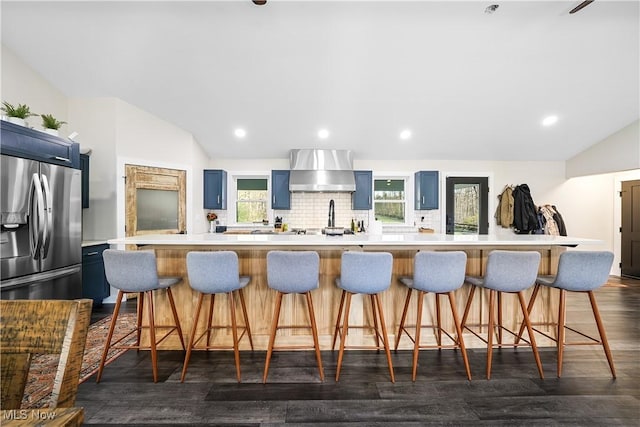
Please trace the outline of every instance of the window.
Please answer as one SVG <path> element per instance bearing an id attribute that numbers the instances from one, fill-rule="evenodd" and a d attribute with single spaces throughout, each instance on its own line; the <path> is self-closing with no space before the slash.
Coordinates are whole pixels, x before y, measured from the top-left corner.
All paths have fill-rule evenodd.
<path id="1" fill-rule="evenodd" d="M 376 179 L 374 182 L 374 214 L 377 219 L 384 223 L 405 223 L 406 202 L 405 191 L 405 179 Z"/>
<path id="2" fill-rule="evenodd" d="M 236 218 L 236 223 L 243 223 L 260 222 L 267 218 L 267 203 L 268 199 L 267 186 L 267 179 L 237 179 Z"/>
<path id="3" fill-rule="evenodd" d="M 447 234 L 488 234 L 488 177 L 447 177 L 446 182 L 446 230 Z"/>

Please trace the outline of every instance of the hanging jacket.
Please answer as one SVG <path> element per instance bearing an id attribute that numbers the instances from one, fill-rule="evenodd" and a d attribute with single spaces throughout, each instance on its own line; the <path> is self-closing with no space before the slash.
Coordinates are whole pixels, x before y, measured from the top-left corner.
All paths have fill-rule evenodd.
<path id="1" fill-rule="evenodd" d="M 543 216 L 545 220 L 545 234 L 554 235 L 559 236 L 560 234 L 559 229 L 556 222 L 554 218 L 555 211 L 551 205 L 545 205 L 540 207 L 540 211 Z"/>
<path id="2" fill-rule="evenodd" d="M 514 202 L 514 218 L 513 223 L 516 233 L 521 234 L 530 234 L 539 229 L 537 213 L 537 209 L 530 194 L 530 190 L 527 184 L 522 184 L 517 186 L 516 186 L 513 192 Z"/>
<path id="3" fill-rule="evenodd" d="M 560 236 L 567 236 L 567 232 L 566 228 L 565 223 L 561 215 L 558 211 L 555 205 L 551 205 L 554 211 L 555 212 L 553 216 L 556 223 L 557 224 Z"/>
<path id="4" fill-rule="evenodd" d="M 513 190 L 510 186 L 506 186 L 502 193 L 498 195 L 499 201 L 498 206 L 495 213 L 496 223 L 504 228 L 508 228 L 512 226 L 513 222 L 514 214 L 514 203 Z"/>

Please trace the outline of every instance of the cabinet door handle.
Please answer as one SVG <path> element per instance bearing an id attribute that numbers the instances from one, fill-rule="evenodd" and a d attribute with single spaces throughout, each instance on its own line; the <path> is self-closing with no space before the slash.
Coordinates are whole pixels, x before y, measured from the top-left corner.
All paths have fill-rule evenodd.
<path id="1" fill-rule="evenodd" d="M 61 161 L 67 162 L 71 162 L 70 159 L 59 156 L 52 156 L 51 159 Z"/>
<path id="2" fill-rule="evenodd" d="M 368 196 L 368 204 L 371 205 L 371 196 Z"/>
<path id="3" fill-rule="evenodd" d="M 422 201 L 420 202 L 423 204 L 426 202 L 424 201 L 425 197 L 423 195 L 421 198 Z"/>
<path id="4" fill-rule="evenodd" d="M 98 255 L 99 252 L 95 251 L 97 252 L 90 252 L 85 254 L 85 256 L 93 256 Z"/>
<path id="5" fill-rule="evenodd" d="M 276 202 L 276 196 L 274 195 L 273 194 L 272 201 L 273 199 L 272 203 L 275 204 Z"/>
<path id="6" fill-rule="evenodd" d="M 221 197 L 218 193 L 217 198 L 217 203 L 220 204 L 220 197 Z"/>

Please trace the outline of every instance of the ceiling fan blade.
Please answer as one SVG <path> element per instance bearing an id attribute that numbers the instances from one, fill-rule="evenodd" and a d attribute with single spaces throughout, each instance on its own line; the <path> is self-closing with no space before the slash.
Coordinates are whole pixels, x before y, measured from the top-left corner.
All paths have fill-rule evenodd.
<path id="1" fill-rule="evenodd" d="M 573 14 L 579 11 L 590 4 L 592 3 L 596 0 L 587 0 L 582 2 L 570 11 L 569 14 Z"/>

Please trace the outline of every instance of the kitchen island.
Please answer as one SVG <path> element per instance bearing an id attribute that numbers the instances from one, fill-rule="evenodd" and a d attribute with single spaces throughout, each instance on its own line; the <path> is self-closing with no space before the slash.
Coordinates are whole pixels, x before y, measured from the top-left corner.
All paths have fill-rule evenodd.
<path id="1" fill-rule="evenodd" d="M 540 274 L 553 274 L 557 271 L 558 257 L 567 247 L 600 244 L 599 240 L 545 235 L 450 235 L 417 233 L 371 235 L 366 233 L 342 236 L 273 234 L 206 234 L 163 235 L 146 235 L 115 239 L 107 241 L 114 247 L 133 249 L 153 249 L 157 255 L 159 275 L 183 276 L 184 280 L 172 289 L 184 334 L 190 334 L 197 295 L 189 286 L 185 259 L 188 251 L 235 250 L 239 256 L 240 274 L 253 277 L 244 291 L 255 350 L 266 350 L 276 292 L 268 288 L 266 278 L 266 255 L 269 250 L 316 250 L 320 256 L 319 289 L 312 292 L 321 348 L 330 350 L 341 291 L 335 286 L 335 278 L 339 276 L 341 255 L 345 250 L 368 251 L 390 251 L 394 256 L 392 284 L 381 296 L 388 333 L 393 342 L 402 312 L 407 289 L 396 279 L 401 276 L 410 276 L 413 272 L 413 256 L 420 250 L 460 250 L 467 253 L 467 275 L 482 275 L 488 253 L 495 249 L 516 250 L 535 250 L 541 253 Z M 303 295 L 288 295 L 283 300 L 281 322 L 300 325 L 308 322 Z M 540 298 L 545 304 L 538 304 L 532 315 L 532 322 L 551 321 L 556 317 L 557 295 L 544 288 Z M 371 311 L 362 306 L 369 301 L 360 295 L 353 298 L 351 324 L 371 324 Z M 280 330 L 277 341 L 281 345 L 297 345 L 311 342 L 306 330 Z M 516 298 L 506 294 L 503 303 L 503 319 L 506 325 L 519 324 L 520 316 Z M 486 323 L 486 297 L 483 292 L 478 292 L 474 301 L 468 323 Z M 170 322 L 171 314 L 165 293 L 156 293 L 156 318 L 158 322 Z M 371 344 L 373 337 L 365 330 L 355 330 L 349 334 L 349 342 L 355 344 Z M 426 297 L 423 324 L 431 324 L 435 316 L 433 294 Z M 228 321 L 227 306 L 222 299 L 215 307 L 215 319 Z M 456 294 L 458 310 L 463 312 L 469 285 L 464 285 Z M 442 316 L 443 326 L 453 331 L 448 305 L 443 305 Z M 484 347 L 483 343 L 469 333 L 464 333 L 468 347 Z M 177 339 L 169 337 L 160 348 L 177 349 L 181 346 Z M 415 323 L 415 296 L 408 314 L 408 322 Z M 231 332 L 218 335 L 221 344 L 231 343 Z M 400 348 L 412 348 L 412 343 L 405 335 L 400 342 Z M 423 333 L 423 343 L 435 342 L 435 337 Z M 248 340 L 242 340 L 241 349 L 249 349 Z M 203 310 L 199 325 L 203 325 L 207 310 Z"/>

